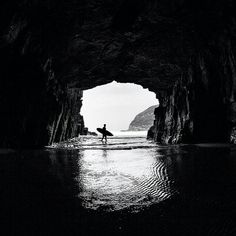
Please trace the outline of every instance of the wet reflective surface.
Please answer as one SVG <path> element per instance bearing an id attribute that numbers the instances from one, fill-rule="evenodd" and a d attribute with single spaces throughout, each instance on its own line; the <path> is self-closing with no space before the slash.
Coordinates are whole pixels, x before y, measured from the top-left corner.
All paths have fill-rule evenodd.
<path id="1" fill-rule="evenodd" d="M 20 151 L 0 150 L 1 203 L 1 223 L 8 231 L 8 235 L 18 235 L 22 232 L 31 235 L 52 235 L 56 234 L 71 235 L 108 234 L 127 235 L 133 234 L 160 235 L 236 235 L 236 172 L 236 146 L 213 144 L 160 146 L 148 141 L 141 137 L 131 138 L 115 138 L 107 144 L 103 144 L 96 139 L 84 140 L 74 140 L 59 147 L 42 150 L 28 150 Z"/>
<path id="2" fill-rule="evenodd" d="M 84 200 L 84 206 L 95 209 L 104 206 L 109 207 L 113 210 L 122 209 L 128 207 L 139 207 L 154 202 L 158 202 L 167 198 L 174 194 L 175 190 L 171 188 L 171 178 L 168 174 L 167 169 L 167 163 L 163 160 L 162 156 L 157 154 L 155 150 L 142 149 L 142 150 L 135 149 L 128 152 L 123 150 L 116 151 L 112 150 L 97 151 L 91 150 L 81 151 L 81 159 L 77 162 L 81 167 L 81 171 L 77 178 L 81 185 L 81 193 L 78 195 Z"/>
<path id="3" fill-rule="evenodd" d="M 128 209 L 131 211 L 138 211 L 150 205 L 164 200 L 169 198 L 178 192 L 174 186 L 175 178 L 168 172 L 172 164 L 168 158 L 159 153 L 160 148 L 154 143 L 145 139 L 145 137 L 133 137 L 127 136 L 116 136 L 109 139 L 107 143 L 100 141 L 100 138 L 94 137 L 89 138 L 85 137 L 81 140 L 75 140 L 59 144 L 56 148 L 78 150 L 78 158 L 77 165 L 80 170 L 75 178 L 80 189 L 78 196 L 81 200 L 84 207 L 90 209 L 105 209 L 109 211 Z"/>

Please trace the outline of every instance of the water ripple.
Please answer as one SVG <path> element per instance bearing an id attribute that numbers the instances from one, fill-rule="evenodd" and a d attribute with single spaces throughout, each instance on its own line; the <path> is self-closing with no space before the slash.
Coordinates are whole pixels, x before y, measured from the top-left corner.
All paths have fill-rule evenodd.
<path id="1" fill-rule="evenodd" d="M 64 142 L 59 144 L 54 144 L 53 148 L 61 148 L 79 150 L 80 154 L 80 158 L 78 164 L 80 170 L 76 178 L 81 190 L 78 196 L 82 201 L 84 207 L 93 209 L 118 210 L 128 208 L 142 209 L 142 208 L 159 202 L 169 198 L 177 193 L 173 185 L 174 180 L 168 175 L 168 168 L 170 168 L 170 163 L 167 164 L 165 157 L 158 152 L 159 146 L 153 142 L 147 141 L 145 137 L 129 137 L 113 137 L 106 143 L 102 143 L 99 137 L 85 137 L 74 139 L 68 142 Z"/>

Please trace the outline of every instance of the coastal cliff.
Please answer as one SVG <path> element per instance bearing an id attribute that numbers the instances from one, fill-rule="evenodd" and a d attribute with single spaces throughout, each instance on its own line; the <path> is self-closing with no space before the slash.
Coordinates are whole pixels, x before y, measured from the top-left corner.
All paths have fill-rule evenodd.
<path id="1" fill-rule="evenodd" d="M 153 124 L 155 118 L 154 113 L 154 111 L 157 106 L 156 107 L 155 105 L 148 108 L 142 112 L 136 115 L 135 117 L 130 124 L 128 130 L 131 131 L 147 131 Z"/>

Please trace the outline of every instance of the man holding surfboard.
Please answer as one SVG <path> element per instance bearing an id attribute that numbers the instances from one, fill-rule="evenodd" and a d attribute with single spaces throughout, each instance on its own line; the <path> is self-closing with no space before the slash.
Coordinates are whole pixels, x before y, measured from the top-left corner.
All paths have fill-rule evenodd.
<path id="1" fill-rule="evenodd" d="M 106 128 L 106 124 L 104 124 L 103 129 L 102 138 L 102 142 L 105 137 L 105 142 L 107 142 L 107 133 L 105 132 L 107 132 Z"/>
<path id="2" fill-rule="evenodd" d="M 113 136 L 113 134 L 107 130 L 106 129 L 106 124 L 104 124 L 103 128 L 97 128 L 97 131 L 101 133 L 102 135 L 102 140 L 101 140 L 102 142 L 104 138 L 106 143 L 107 141 L 107 136 Z"/>

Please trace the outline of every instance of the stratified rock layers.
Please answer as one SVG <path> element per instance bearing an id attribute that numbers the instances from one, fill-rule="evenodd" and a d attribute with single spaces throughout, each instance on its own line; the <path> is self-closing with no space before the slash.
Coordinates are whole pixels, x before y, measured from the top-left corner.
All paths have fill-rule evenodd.
<path id="1" fill-rule="evenodd" d="M 83 133 L 84 123 L 83 118 L 80 114 L 80 109 L 82 105 L 82 100 L 81 102 L 82 94 L 82 93 L 80 89 L 72 88 L 67 90 L 64 98 L 60 103 L 59 111 L 54 114 L 52 114 L 52 122 L 48 124 L 48 128 L 50 136 L 49 143 L 50 144 L 54 142 L 59 142 L 73 137 L 77 137 L 78 135 Z"/>
<path id="2" fill-rule="evenodd" d="M 235 99 L 236 85 L 235 39 L 236 33 L 235 1 L 229 0 L 202 0 L 191 2 L 184 0 L 139 0 L 124 0 L 78 1 L 74 0 L 62 1 L 51 0 L 41 1 L 20 0 L 17 2 L 10 0 L 0 4 L 0 57 L 1 61 L 0 104 L 1 108 L 0 125 L 0 147 L 40 146 L 73 137 L 82 132 L 83 120 L 79 113 L 81 105 L 82 90 L 105 84 L 112 81 L 137 83 L 156 93 L 160 106 L 155 110 L 156 118 L 153 130 L 155 140 L 162 143 L 217 142 L 235 142 L 236 118 L 236 103 Z"/>

